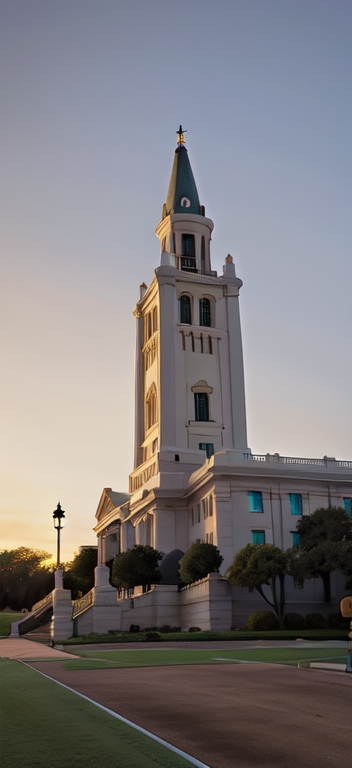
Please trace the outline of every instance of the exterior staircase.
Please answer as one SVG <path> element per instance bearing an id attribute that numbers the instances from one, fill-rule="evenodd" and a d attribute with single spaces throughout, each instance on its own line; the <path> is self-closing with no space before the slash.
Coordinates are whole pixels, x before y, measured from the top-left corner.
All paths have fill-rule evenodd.
<path id="1" fill-rule="evenodd" d="M 45 624 L 34 629 L 26 633 L 25 638 L 29 640 L 47 645 L 49 645 L 50 641 L 50 634 L 51 620 Z"/>

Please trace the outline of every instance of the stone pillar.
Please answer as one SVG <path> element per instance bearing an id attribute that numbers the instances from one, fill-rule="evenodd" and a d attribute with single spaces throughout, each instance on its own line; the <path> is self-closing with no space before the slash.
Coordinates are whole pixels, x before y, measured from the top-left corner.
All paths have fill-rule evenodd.
<path id="1" fill-rule="evenodd" d="M 52 593 L 53 601 L 53 612 L 50 630 L 50 637 L 52 643 L 62 642 L 70 638 L 73 634 L 72 608 L 71 591 L 63 588 L 63 569 L 60 568 L 55 571 L 55 588 Z"/>

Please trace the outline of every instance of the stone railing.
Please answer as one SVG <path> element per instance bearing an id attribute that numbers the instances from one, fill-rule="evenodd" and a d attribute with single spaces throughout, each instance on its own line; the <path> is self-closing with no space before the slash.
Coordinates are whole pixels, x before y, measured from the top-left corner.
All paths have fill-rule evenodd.
<path id="1" fill-rule="evenodd" d="M 147 461 L 139 467 L 130 475 L 129 480 L 129 489 L 131 493 L 136 491 L 144 485 L 149 479 L 157 474 L 158 470 L 158 461 L 157 456 L 153 456 Z"/>
<path id="2" fill-rule="evenodd" d="M 94 605 L 94 595 L 95 591 L 94 587 L 90 592 L 78 599 L 72 602 L 72 619 L 73 619 L 80 614 L 93 605 Z"/>
<path id="3" fill-rule="evenodd" d="M 334 458 L 326 457 L 326 456 L 320 459 L 292 457 L 281 456 L 277 453 L 272 455 L 271 454 L 259 455 L 248 453 L 243 453 L 243 459 L 246 460 L 260 462 L 264 462 L 279 463 L 289 465 L 305 465 L 329 467 L 330 468 L 334 467 L 342 469 L 352 469 L 352 461 L 338 461 Z"/>
<path id="4" fill-rule="evenodd" d="M 52 604 L 53 600 L 53 597 L 52 592 L 47 595 L 41 600 L 34 604 L 31 609 L 31 613 L 33 613 L 45 607 L 49 608 Z"/>

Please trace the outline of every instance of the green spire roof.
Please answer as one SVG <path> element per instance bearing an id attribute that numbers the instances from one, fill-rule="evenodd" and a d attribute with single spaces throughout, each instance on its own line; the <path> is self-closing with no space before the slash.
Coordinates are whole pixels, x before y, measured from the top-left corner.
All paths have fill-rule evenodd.
<path id="1" fill-rule="evenodd" d="M 174 161 L 166 200 L 163 210 L 163 218 L 171 213 L 179 213 L 200 214 L 200 204 L 197 190 L 187 151 L 183 143 L 179 143 L 175 151 Z"/>

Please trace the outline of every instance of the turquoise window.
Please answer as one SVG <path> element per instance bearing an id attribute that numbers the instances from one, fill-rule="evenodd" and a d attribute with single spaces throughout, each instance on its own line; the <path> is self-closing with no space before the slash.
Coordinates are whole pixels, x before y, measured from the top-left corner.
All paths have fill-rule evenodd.
<path id="1" fill-rule="evenodd" d="M 199 450 L 205 450 L 207 458 L 210 458 L 214 453 L 214 444 L 212 443 L 199 443 Z"/>
<path id="2" fill-rule="evenodd" d="M 345 510 L 348 515 L 352 515 L 352 498 L 343 498 L 343 502 L 344 508 Z"/>
<path id="3" fill-rule="evenodd" d="M 252 533 L 252 543 L 261 545 L 265 544 L 265 531 L 261 530 L 253 530 Z"/>
<path id="4" fill-rule="evenodd" d="M 300 534 L 297 532 L 291 532 L 292 538 L 292 546 L 296 547 L 300 546 Z"/>
<path id="5" fill-rule="evenodd" d="M 249 491 L 248 493 L 249 507 L 249 511 L 252 512 L 262 513 L 263 511 L 263 507 L 262 494 L 261 492 Z"/>
<path id="6" fill-rule="evenodd" d="M 291 514 L 296 515 L 302 515 L 302 498 L 301 494 L 294 493 L 290 493 L 289 496 L 291 512 Z"/>

